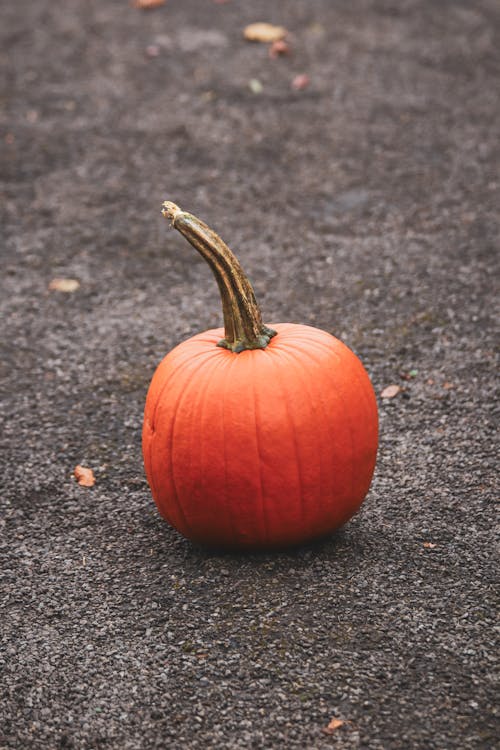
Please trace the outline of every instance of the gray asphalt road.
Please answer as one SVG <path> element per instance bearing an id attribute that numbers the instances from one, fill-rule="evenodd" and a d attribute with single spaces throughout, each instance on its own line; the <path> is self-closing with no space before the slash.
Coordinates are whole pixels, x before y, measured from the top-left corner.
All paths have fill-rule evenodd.
<path id="1" fill-rule="evenodd" d="M 436 748 L 440 750 L 488 748 L 495 746 L 495 521 L 494 279 L 498 271 L 500 11 L 495 1 L 453 2 L 372 0 L 254 3 L 171 0 L 155 11 L 142 12 L 122 1 L 20 1 L 2 5 L 0 27 L 3 76 L 0 119 L 2 192 L 2 408 L 0 748 L 144 749 L 157 748 Z M 337 536 L 313 546 L 275 554 L 225 555 L 194 548 L 158 518 L 145 481 L 140 451 L 142 411 L 149 379 L 164 353 L 190 334 L 221 324 L 218 295 L 209 271 L 161 217 L 158 207 L 166 197 L 205 218 L 235 249 L 254 283 L 266 320 L 305 322 L 335 333 L 360 355 L 379 395 L 390 383 L 402 387 L 396 398 L 380 400 L 381 441 L 376 476 L 362 511 Z M 272 60 L 265 46 L 244 42 L 241 29 L 255 19 L 282 23 L 290 29 L 292 54 Z M 71 476 L 77 463 L 94 469 L 96 486 L 80 487 Z M 77 279 L 80 287 L 71 293 L 48 289 L 53 278 Z M 311 82 L 295 91 L 292 80 L 305 72 Z M 345 722 L 326 733 L 332 718 Z"/>

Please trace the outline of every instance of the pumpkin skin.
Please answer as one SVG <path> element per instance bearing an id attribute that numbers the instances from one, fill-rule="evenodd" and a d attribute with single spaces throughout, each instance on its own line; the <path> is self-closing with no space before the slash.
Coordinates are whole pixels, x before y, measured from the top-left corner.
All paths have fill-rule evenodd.
<path id="1" fill-rule="evenodd" d="M 152 494 L 161 515 L 184 536 L 198 543 L 225 548 L 282 548 L 326 536 L 343 524 L 358 510 L 370 486 L 377 454 L 378 424 L 376 400 L 370 380 L 359 359 L 348 347 L 327 332 L 306 325 L 274 324 L 275 334 L 266 347 L 236 352 L 217 346 L 225 329 L 210 330 L 197 335 L 178 345 L 163 359 L 155 373 L 147 395 L 143 433 L 143 453 L 146 472 Z"/>

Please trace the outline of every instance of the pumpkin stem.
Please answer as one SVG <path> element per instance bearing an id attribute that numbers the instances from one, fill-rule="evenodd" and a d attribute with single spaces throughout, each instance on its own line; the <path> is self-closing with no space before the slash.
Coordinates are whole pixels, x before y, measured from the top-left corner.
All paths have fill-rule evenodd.
<path id="1" fill-rule="evenodd" d="M 236 257 L 219 236 L 203 222 L 191 214 L 183 211 L 171 201 L 165 201 L 162 207 L 164 217 L 171 220 L 173 227 L 178 230 L 203 257 L 210 266 L 218 284 L 222 301 L 225 332 L 225 337 L 217 344 L 236 353 L 249 349 L 265 348 L 276 332 L 263 324 L 261 313 L 252 287 Z"/>

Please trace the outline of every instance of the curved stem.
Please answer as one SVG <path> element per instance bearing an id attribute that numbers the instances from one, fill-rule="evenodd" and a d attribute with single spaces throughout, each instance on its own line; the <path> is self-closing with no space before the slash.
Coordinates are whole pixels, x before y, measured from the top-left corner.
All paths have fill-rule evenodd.
<path id="1" fill-rule="evenodd" d="M 265 348 L 276 332 L 263 324 L 260 310 L 252 287 L 236 257 L 219 236 L 204 223 L 191 214 L 183 211 L 171 201 L 163 202 L 162 214 L 172 222 L 172 226 L 180 232 L 202 256 L 212 269 L 218 285 L 222 301 L 225 332 L 225 338 L 220 341 L 218 345 L 237 353 L 249 349 Z"/>

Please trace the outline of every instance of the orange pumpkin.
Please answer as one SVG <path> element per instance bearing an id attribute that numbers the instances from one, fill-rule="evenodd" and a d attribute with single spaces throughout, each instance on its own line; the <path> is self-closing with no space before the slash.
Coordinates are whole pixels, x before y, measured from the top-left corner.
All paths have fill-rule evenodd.
<path id="1" fill-rule="evenodd" d="M 147 476 L 155 502 L 162 516 L 185 536 L 199 543 L 228 548 L 277 548 L 304 542 L 327 535 L 347 521 L 359 508 L 369 488 L 375 464 L 377 448 L 377 408 L 373 389 L 365 369 L 351 350 L 327 332 L 308 326 L 288 323 L 265 327 L 251 286 L 232 252 L 213 231 L 197 218 L 166 201 L 162 212 L 203 256 L 213 270 L 221 293 L 225 328 L 198 334 L 174 348 L 163 360 L 154 375 L 147 395 L 143 433 L 143 453 Z"/>

